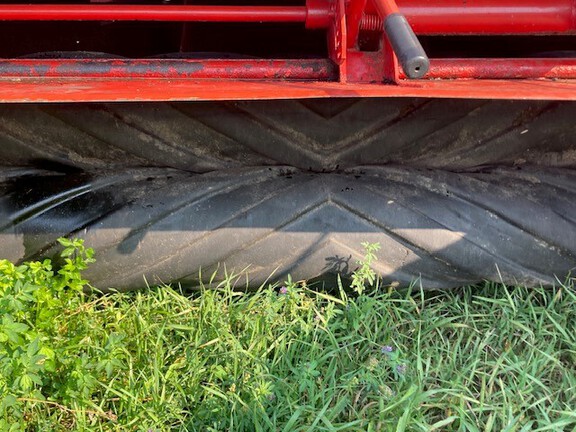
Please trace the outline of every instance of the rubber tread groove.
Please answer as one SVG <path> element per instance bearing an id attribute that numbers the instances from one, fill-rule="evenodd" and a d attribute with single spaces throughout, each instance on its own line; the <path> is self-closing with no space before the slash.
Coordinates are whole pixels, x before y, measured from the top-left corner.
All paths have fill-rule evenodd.
<path id="1" fill-rule="evenodd" d="M 9 221 L 17 214 L 29 214 L 27 221 L 5 224 L 0 231 L 0 257 L 17 261 L 41 253 L 50 257 L 58 254 L 55 239 L 61 235 L 84 238 L 96 250 L 98 261 L 85 275 L 100 288 L 133 289 L 144 284 L 144 277 L 151 283 L 163 282 L 198 283 L 200 266 L 206 279 L 215 271 L 221 279 L 223 264 L 230 271 L 248 268 L 248 278 L 254 286 L 265 281 L 276 268 L 275 277 L 282 279 L 289 271 L 295 279 L 311 278 L 336 269 L 352 271 L 363 254 L 361 242 L 379 242 L 382 246 L 375 268 L 387 281 L 408 284 L 417 277 L 425 287 L 449 287 L 503 278 L 503 283 L 552 284 L 572 271 L 576 262 L 576 242 L 563 241 L 568 225 L 576 233 L 573 220 L 568 222 L 561 215 L 574 209 L 563 189 L 547 183 L 546 179 L 559 178 L 569 189 L 576 188 L 576 178 L 571 170 L 552 168 L 511 169 L 501 168 L 471 174 L 392 167 L 362 167 L 344 172 L 315 174 L 286 167 L 272 168 L 249 168 L 223 173 L 192 174 L 170 169 L 147 168 L 118 171 L 97 171 L 75 174 L 8 168 L 0 171 L 0 215 Z M 547 217 L 526 231 L 523 223 L 526 207 Z M 48 178 L 60 178 L 50 189 L 21 198 L 24 190 L 40 190 Z M 39 212 L 30 212 L 40 202 L 51 202 L 51 207 Z M 531 177 L 530 194 L 516 184 Z M 503 194 L 511 205 L 499 206 Z"/>
<path id="2" fill-rule="evenodd" d="M 19 104 L 0 107 L 0 159 L 4 165 L 43 167 L 55 163 L 79 169 L 91 169 L 141 167 L 170 167 L 196 173 L 257 166 L 292 166 L 317 172 L 326 172 L 366 165 L 396 164 L 456 171 L 465 171 L 492 165 L 530 165 L 576 167 L 576 102 L 545 103 L 540 101 L 486 101 L 423 99 L 351 99 L 338 102 L 329 99 L 301 102 L 285 101 L 204 102 L 141 104 L 137 103 L 70 105 Z"/>

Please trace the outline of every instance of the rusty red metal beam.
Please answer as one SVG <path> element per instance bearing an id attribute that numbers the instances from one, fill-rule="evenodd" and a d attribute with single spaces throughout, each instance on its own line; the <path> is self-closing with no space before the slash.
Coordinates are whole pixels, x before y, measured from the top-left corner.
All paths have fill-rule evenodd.
<path id="1" fill-rule="evenodd" d="M 540 58 L 528 59 L 524 58 L 518 59 L 514 58 L 498 59 L 475 59 L 463 58 L 461 59 L 432 59 L 429 72 L 424 79 L 505 79 L 509 80 L 524 79 L 576 79 L 576 59 L 554 59 Z M 406 79 L 405 73 L 401 72 L 400 79 Z"/>
<path id="2" fill-rule="evenodd" d="M 223 60 L 141 59 L 134 60 L 114 59 L 8 59 L 0 61 L 0 78 L 57 78 L 73 77 L 96 78 L 182 78 L 205 79 L 288 80 L 333 81 L 338 80 L 338 68 L 333 62 L 327 59 L 293 60 L 228 59 Z M 526 59 L 431 59 L 431 69 L 424 79 L 576 79 L 576 59 L 548 59 L 544 58 Z M 406 75 L 400 70 L 400 79 L 406 79 Z"/>
<path id="3" fill-rule="evenodd" d="M 14 60 L 0 60 L 0 78 L 114 78 L 118 79 L 133 78 L 198 79 L 237 80 L 267 80 L 320 81 L 336 80 L 338 76 L 337 68 L 334 63 L 326 59 L 298 60 L 246 60 L 242 59 L 222 60 L 179 60 L 164 59 L 160 60 L 86 59 L 55 60 L 45 59 L 16 59 Z"/>

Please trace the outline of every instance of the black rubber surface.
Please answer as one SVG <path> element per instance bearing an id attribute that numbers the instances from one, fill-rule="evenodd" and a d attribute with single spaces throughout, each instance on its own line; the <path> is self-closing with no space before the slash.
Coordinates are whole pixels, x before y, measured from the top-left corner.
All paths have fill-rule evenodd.
<path id="1" fill-rule="evenodd" d="M 407 99 L 328 99 L 330 100 L 156 104 L 0 105 L 0 163 L 18 166 L 52 167 L 56 164 L 82 169 L 151 166 L 171 167 L 197 173 L 253 166 L 287 165 L 318 172 L 367 165 L 399 164 L 449 170 L 462 170 L 485 165 L 533 165 L 576 167 L 576 104 L 568 102 Z"/>
<path id="2" fill-rule="evenodd" d="M 196 284 L 200 266 L 206 279 L 216 268 L 239 271 L 249 264 L 248 273 L 252 284 L 262 283 L 274 271 L 273 280 L 290 272 L 294 278 L 308 278 L 328 272 L 350 273 L 363 254 L 360 242 L 379 242 L 382 247 L 375 268 L 389 282 L 408 283 L 417 276 L 425 287 L 450 287 L 487 280 L 533 285 L 554 283 L 554 275 L 562 279 L 576 264 L 576 171 L 557 168 L 503 168 L 461 173 L 401 167 L 363 167 L 344 172 L 317 174 L 281 167 L 263 167 L 220 171 L 198 175 L 166 168 L 130 169 L 63 174 L 59 172 L 20 168 L 0 169 L 0 257 L 20 260 L 55 254 L 55 238 L 65 235 L 80 236 L 97 250 L 97 262 L 86 275 L 98 288 L 130 288 L 143 286 L 145 276 L 150 283 L 179 281 Z"/>

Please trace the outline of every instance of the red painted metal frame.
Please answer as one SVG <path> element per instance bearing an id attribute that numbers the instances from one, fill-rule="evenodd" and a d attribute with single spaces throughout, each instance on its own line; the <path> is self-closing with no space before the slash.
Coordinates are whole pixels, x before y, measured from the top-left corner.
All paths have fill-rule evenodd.
<path id="1" fill-rule="evenodd" d="M 576 100 L 576 80 L 433 80 L 403 81 L 396 85 L 326 82 L 254 81 L 170 79 L 67 79 L 47 78 L 39 79 L 0 79 L 0 102 L 64 102 L 129 101 L 175 101 L 289 99 L 342 97 L 426 97 L 449 98 L 558 100 Z"/>
<path id="2" fill-rule="evenodd" d="M 17 21 L 87 21 L 91 20 L 112 21 L 182 21 L 229 22 L 305 22 L 307 15 L 307 7 L 291 6 L 287 7 L 263 6 L 168 6 L 146 5 L 18 5 L 0 5 L 0 20 Z"/>
<path id="3" fill-rule="evenodd" d="M 0 5 L 0 20 L 92 20 L 240 22 L 300 22 L 311 28 L 326 28 L 330 59 L 294 60 L 146 60 L 88 59 L 78 60 L 0 59 L 0 102 L 57 102 L 100 101 L 218 100 L 332 97 L 372 97 L 411 96 L 476 98 L 576 100 L 576 59 L 432 59 L 430 72 L 424 80 L 406 80 L 399 68 L 396 57 L 382 30 L 383 18 L 399 10 L 406 16 L 417 34 L 477 34 L 481 35 L 532 34 L 576 34 L 576 0 L 398 0 L 398 9 L 393 0 L 307 0 L 306 6 L 199 6 L 101 5 Z M 381 49 L 373 52 L 361 51 L 357 41 L 363 31 L 378 31 L 381 35 Z"/>
<path id="4" fill-rule="evenodd" d="M 283 23 L 298 22 L 305 23 L 307 28 L 328 28 L 332 19 L 328 1 L 310 1 L 310 6 L 208 6 L 190 5 L 186 6 L 148 5 L 54 5 L 0 5 L 0 20 L 11 21 L 148 21 L 181 22 L 234 22 L 257 23 L 264 22 Z"/>
<path id="5" fill-rule="evenodd" d="M 374 4 L 377 11 L 380 17 L 384 19 L 389 15 L 397 13 L 400 13 L 400 11 L 395 1 L 396 0 L 374 0 Z"/>
<path id="6" fill-rule="evenodd" d="M 437 34 L 526 34 L 574 32 L 576 28 L 576 3 L 571 0 L 471 0 L 467 2 L 460 0 L 398 0 L 399 9 L 407 18 L 416 34 L 424 35 Z M 0 5 L 0 20 L 23 21 L 109 20 L 114 21 L 249 22 L 305 22 L 309 28 L 328 28 L 331 22 L 331 12 L 328 1 L 310 1 L 308 6 L 225 6 L 113 5 L 22 5 L 8 4 Z M 376 4 L 383 11 L 398 11 L 390 0 L 376 0 Z M 381 27 L 376 20 L 372 26 Z"/>
<path id="7" fill-rule="evenodd" d="M 571 0 L 420 0 L 398 0 L 401 12 L 406 16 L 416 34 L 438 34 L 442 35 L 451 34 L 516 34 L 570 32 L 576 30 L 576 2 Z"/>
<path id="8" fill-rule="evenodd" d="M 382 47 L 383 45 L 382 54 L 384 65 L 384 79 L 391 83 L 398 83 L 400 76 L 400 70 L 398 58 L 391 45 L 385 33 L 383 35 Z M 392 14 L 399 14 L 400 12 L 395 0 L 373 0 L 374 6 L 378 14 L 378 30 L 383 29 L 383 24 L 388 16 Z"/>

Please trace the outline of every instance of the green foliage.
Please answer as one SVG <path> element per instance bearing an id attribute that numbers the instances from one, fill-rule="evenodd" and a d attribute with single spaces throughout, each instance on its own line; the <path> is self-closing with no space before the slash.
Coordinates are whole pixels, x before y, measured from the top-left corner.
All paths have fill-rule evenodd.
<path id="1" fill-rule="evenodd" d="M 551 289 L 511 288 L 494 284 L 443 291 L 369 289 L 381 284 L 371 270 L 378 245 L 364 245 L 368 253 L 356 273 L 355 295 L 347 297 L 345 287 L 313 287 L 288 279 L 283 286 L 266 286 L 250 292 L 234 290 L 234 276 L 214 288 L 186 294 L 169 287 L 152 288 L 139 292 L 98 295 L 84 293 L 88 287 L 80 273 L 94 258 L 81 242 L 64 240 L 64 266 L 56 272 L 49 261 L 15 266 L 5 261 L 0 263 L 0 306 L 3 318 L 0 333 L 0 431 L 8 431 L 316 431 L 483 431 L 574 430 L 576 423 L 576 291 L 571 283 Z"/>
<path id="2" fill-rule="evenodd" d="M 62 349 L 55 343 L 58 338 L 65 337 L 66 324 L 63 319 L 70 310 L 80 306 L 87 281 L 82 279 L 81 273 L 93 260 L 93 251 L 84 247 L 82 240 L 59 239 L 64 248 L 61 254 L 64 262 L 61 268 L 55 273 L 50 260 L 31 262 L 17 266 L 6 260 L 0 260 L 0 369 L 2 373 L 0 377 L 0 429 L 5 431 L 8 424 L 11 430 L 19 430 L 24 428 L 25 401 L 30 400 L 45 401 L 46 395 L 43 389 L 53 387 L 56 372 L 68 362 L 62 355 Z"/>
<path id="3" fill-rule="evenodd" d="M 367 288 L 367 286 L 373 288 L 378 279 L 376 273 L 371 267 L 373 262 L 377 260 L 376 252 L 380 249 L 380 243 L 372 243 L 365 242 L 361 244 L 364 248 L 365 252 L 364 260 L 358 261 L 359 268 L 353 272 L 352 277 L 351 287 L 357 294 L 362 295 Z"/>

